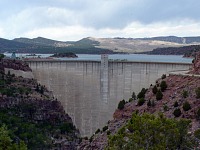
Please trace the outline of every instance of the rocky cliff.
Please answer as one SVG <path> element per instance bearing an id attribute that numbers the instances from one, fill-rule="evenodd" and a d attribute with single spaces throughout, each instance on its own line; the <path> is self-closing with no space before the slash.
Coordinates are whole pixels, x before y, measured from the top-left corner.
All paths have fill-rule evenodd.
<path id="1" fill-rule="evenodd" d="M 200 52 L 196 53 L 196 55 L 193 61 L 193 68 L 188 72 L 191 74 L 198 74 L 199 76 L 200 72 L 200 53 L 198 53 Z"/>
<path id="2" fill-rule="evenodd" d="M 79 142 L 79 138 L 80 136 L 79 132 L 73 124 L 72 119 L 65 112 L 60 102 L 55 99 L 52 95 L 52 93 L 47 90 L 45 86 L 38 84 L 35 79 L 31 79 L 20 77 L 14 76 L 16 75 L 9 72 L 6 75 L 4 71 L 6 67 L 7 68 L 11 68 L 17 70 L 21 70 L 28 71 L 32 70 L 23 61 L 15 60 L 4 59 L 0 61 L 0 126 L 4 124 L 7 126 L 11 133 L 13 142 L 17 144 L 19 140 L 23 140 L 27 145 L 29 150 L 30 149 L 76 149 Z"/>

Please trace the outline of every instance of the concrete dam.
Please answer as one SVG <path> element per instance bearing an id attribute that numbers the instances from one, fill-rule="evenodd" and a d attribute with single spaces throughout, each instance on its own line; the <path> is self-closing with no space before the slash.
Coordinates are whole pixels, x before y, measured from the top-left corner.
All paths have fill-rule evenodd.
<path id="1" fill-rule="evenodd" d="M 148 88 L 151 84 L 155 84 L 155 80 L 159 78 L 164 74 L 168 74 L 170 71 L 181 70 L 186 70 L 190 68 L 192 64 L 149 62 L 108 61 L 108 59 L 105 55 L 100 61 L 88 61 L 70 60 L 66 61 L 56 60 L 30 60 L 26 61 L 32 69 L 34 77 L 42 84 L 46 86 L 63 105 L 66 111 L 70 116 L 76 126 L 80 131 L 82 136 L 89 136 L 93 134 L 98 128 L 102 129 L 111 118 L 120 100 L 124 99 L 127 100 L 131 97 L 133 91 L 137 94 L 143 87 Z"/>

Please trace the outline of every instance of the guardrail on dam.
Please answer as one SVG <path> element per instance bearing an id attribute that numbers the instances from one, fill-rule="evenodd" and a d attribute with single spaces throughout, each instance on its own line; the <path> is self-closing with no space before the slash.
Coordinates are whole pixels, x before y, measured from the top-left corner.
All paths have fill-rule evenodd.
<path id="1" fill-rule="evenodd" d="M 53 91 L 54 96 L 60 101 L 61 101 L 66 111 L 71 117 L 76 126 L 78 127 L 83 137 L 91 135 L 99 128 L 101 129 L 112 116 L 120 100 L 124 99 L 127 100 L 131 97 L 133 91 L 137 93 L 143 88 L 148 88 L 150 84 L 154 84 L 156 79 L 160 78 L 162 74 L 167 74 L 171 71 L 178 70 L 187 70 L 192 64 L 170 63 L 148 62 L 120 62 L 108 61 L 106 57 L 101 61 L 72 61 L 50 60 L 32 60 L 26 61 L 29 65 L 33 71 L 33 75 L 40 83 L 45 85 L 50 91 Z"/>

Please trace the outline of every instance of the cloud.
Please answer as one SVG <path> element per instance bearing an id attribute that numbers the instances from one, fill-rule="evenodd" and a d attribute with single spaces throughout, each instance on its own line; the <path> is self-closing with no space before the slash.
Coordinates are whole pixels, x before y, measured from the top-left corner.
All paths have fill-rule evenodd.
<path id="1" fill-rule="evenodd" d="M 85 27 L 77 25 L 78 26 L 65 26 L 58 28 L 55 27 L 43 28 L 32 30 L 23 34 L 22 36 L 24 37 L 28 37 L 33 38 L 39 36 L 41 36 L 59 40 L 65 40 L 63 41 L 72 40 L 78 40 L 85 37 L 96 37 L 100 38 L 105 37 L 125 37 L 127 38 L 131 37 L 136 38 L 143 37 L 164 36 L 172 35 L 187 36 L 196 36 L 200 35 L 200 31 L 199 26 L 200 26 L 200 22 L 196 22 L 192 20 L 176 21 L 172 22 L 160 22 L 149 24 L 150 25 L 143 24 L 139 22 L 133 22 L 124 28 L 122 29 L 105 28 L 99 29 Z"/>
<path id="2" fill-rule="evenodd" d="M 198 28 L 200 20 L 199 10 L 200 0 L 170 0 L 166 1 L 156 0 L 103 0 L 99 1 L 89 0 L 65 0 L 38 0 L 32 1 L 20 0 L 16 1 L 8 0 L 6 1 L 0 1 L 0 7 L 1 11 L 0 18 L 0 28 L 1 30 L 0 35 L 10 39 L 21 36 L 41 36 L 45 35 L 65 40 L 73 39 L 89 36 L 100 36 L 104 37 L 108 36 L 135 37 L 161 35 L 196 35 L 200 33 Z M 13 5 L 10 5 L 11 1 Z"/>

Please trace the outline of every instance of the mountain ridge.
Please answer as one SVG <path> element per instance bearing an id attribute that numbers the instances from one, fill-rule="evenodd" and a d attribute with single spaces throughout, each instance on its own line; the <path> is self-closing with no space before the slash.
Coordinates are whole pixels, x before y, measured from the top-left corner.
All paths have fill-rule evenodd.
<path id="1" fill-rule="evenodd" d="M 70 52 L 86 54 L 92 53 L 94 54 L 98 54 L 106 52 L 107 53 L 131 53 L 146 52 L 151 51 L 158 48 L 179 47 L 193 45 L 200 45 L 200 36 L 183 37 L 171 36 L 158 36 L 160 37 L 140 38 L 125 38 L 121 37 L 109 38 L 100 38 L 88 37 L 81 39 L 77 41 L 59 41 L 46 38 L 42 37 L 32 38 L 33 39 L 24 37 L 11 40 L 0 38 L 0 52 L 4 52 L 9 51 L 7 52 L 17 51 L 21 53 L 45 53 L 66 52 Z"/>

